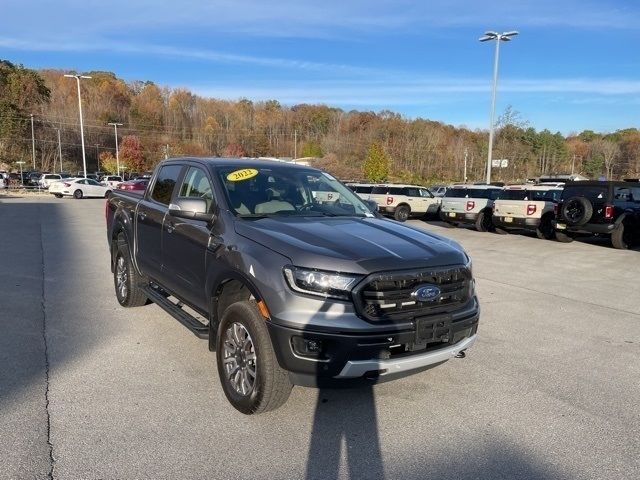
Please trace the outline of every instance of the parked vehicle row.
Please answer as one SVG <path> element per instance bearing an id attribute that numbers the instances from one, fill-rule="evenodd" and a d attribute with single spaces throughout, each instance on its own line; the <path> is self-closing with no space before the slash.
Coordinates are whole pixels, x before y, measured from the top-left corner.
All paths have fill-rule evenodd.
<path id="1" fill-rule="evenodd" d="M 640 181 L 632 180 L 623 182 L 603 181 L 581 181 L 562 183 L 515 185 L 500 187 L 489 185 L 454 185 L 448 188 L 443 198 L 440 213 L 441 220 L 453 225 L 472 224 L 481 232 L 496 231 L 500 233 L 521 230 L 535 231 L 539 238 L 570 242 L 576 237 L 594 235 L 609 236 L 614 248 L 625 249 L 640 244 Z"/>

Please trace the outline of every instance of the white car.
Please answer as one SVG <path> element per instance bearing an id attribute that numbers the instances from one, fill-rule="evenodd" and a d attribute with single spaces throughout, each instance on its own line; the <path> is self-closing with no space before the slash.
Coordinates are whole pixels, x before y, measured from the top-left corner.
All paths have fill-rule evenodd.
<path id="1" fill-rule="evenodd" d="M 62 198 L 64 196 L 72 196 L 77 199 L 80 199 L 86 197 L 106 197 L 112 192 L 112 187 L 102 185 L 93 179 L 87 178 L 77 178 L 73 179 L 67 179 L 52 183 L 49 188 L 49 192 L 58 198 Z"/>
<path id="2" fill-rule="evenodd" d="M 39 180 L 38 181 L 38 185 L 42 188 L 47 189 L 52 183 L 57 181 L 62 180 L 62 176 L 58 174 L 42 174 Z"/>
<path id="3" fill-rule="evenodd" d="M 113 175 L 109 175 L 104 177 L 101 183 L 106 186 L 111 187 L 112 189 L 117 187 L 119 184 L 123 182 L 123 180 L 121 176 Z"/>

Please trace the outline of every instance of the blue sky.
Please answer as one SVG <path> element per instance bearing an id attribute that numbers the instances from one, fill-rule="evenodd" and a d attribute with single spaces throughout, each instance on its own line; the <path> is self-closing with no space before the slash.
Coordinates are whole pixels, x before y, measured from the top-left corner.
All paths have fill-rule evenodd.
<path id="1" fill-rule="evenodd" d="M 498 114 L 510 103 L 532 126 L 570 133 L 588 128 L 601 131 L 640 126 L 640 3 L 636 0 L 537 0 L 533 1 L 471 0 L 325 0 L 321 1 L 293 0 L 270 2 L 264 0 L 94 1 L 65 0 L 32 2 L 3 0 L 0 57 L 29 67 L 111 71 L 128 80 L 151 80 L 160 85 L 189 88 L 201 95 L 233 99 L 244 97 L 254 100 L 276 99 L 285 104 L 322 103 L 347 109 L 397 111 L 409 117 L 422 117 L 474 128 L 485 128 L 488 123 L 494 44 L 477 42 L 484 30 L 520 30 L 520 36 L 501 46 Z"/>

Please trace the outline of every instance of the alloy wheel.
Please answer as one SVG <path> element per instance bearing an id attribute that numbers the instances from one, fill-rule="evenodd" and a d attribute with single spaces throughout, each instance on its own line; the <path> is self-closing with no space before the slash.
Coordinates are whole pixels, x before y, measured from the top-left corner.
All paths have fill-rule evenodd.
<path id="1" fill-rule="evenodd" d="M 117 260 L 116 267 L 116 286 L 118 295 L 122 299 L 126 299 L 128 291 L 128 287 L 127 283 L 128 279 L 128 272 L 124 257 L 120 255 Z"/>
<path id="2" fill-rule="evenodd" d="M 233 322 L 227 329 L 224 336 L 223 349 L 223 361 L 226 378 L 229 383 L 237 393 L 243 396 L 249 395 L 253 390 L 256 382 L 257 360 L 255 349 L 252 338 L 246 328 L 241 323 Z"/>

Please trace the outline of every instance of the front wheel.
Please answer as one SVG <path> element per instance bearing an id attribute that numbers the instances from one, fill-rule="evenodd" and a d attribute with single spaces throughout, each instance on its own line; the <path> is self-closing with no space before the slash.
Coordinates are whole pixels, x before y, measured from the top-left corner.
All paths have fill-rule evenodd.
<path id="1" fill-rule="evenodd" d="M 409 219 L 410 212 L 410 208 L 407 206 L 400 206 L 398 207 L 397 207 L 394 213 L 394 219 L 400 222 L 404 222 Z"/>
<path id="2" fill-rule="evenodd" d="M 61 198 L 64 196 L 61 194 L 55 194 L 53 195 L 57 198 Z"/>
<path id="3" fill-rule="evenodd" d="M 73 195 L 75 199 L 81 199 L 83 198 L 83 194 L 82 190 L 78 189 L 74 192 L 74 194 Z"/>
<path id="4" fill-rule="evenodd" d="M 264 320 L 253 301 L 235 302 L 224 311 L 218 329 L 216 355 L 218 373 L 225 395 L 234 408 L 247 415 L 261 413 L 276 409 L 286 402 L 290 394 L 292 386 L 287 373 L 278 364 Z"/>

